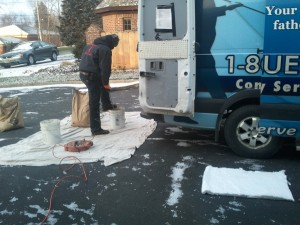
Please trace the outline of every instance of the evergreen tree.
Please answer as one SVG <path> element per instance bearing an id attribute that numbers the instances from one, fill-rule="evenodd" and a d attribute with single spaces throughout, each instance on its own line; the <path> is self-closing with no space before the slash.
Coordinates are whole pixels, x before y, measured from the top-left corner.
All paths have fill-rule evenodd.
<path id="1" fill-rule="evenodd" d="M 92 22 L 97 20 L 98 16 L 96 15 L 95 10 L 102 0 L 62 0 L 62 12 L 60 18 L 60 25 L 59 30 L 62 42 L 67 45 L 75 45 L 75 49 L 74 49 L 73 53 L 76 58 L 80 58 L 81 53 L 83 48 L 86 43 L 85 34 L 86 29 L 89 27 Z"/>

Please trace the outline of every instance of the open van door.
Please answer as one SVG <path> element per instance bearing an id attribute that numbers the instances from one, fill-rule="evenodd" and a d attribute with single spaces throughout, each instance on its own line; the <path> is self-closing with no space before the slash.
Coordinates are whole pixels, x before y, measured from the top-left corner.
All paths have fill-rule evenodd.
<path id="1" fill-rule="evenodd" d="M 190 116 L 194 114 L 195 84 L 195 15 L 194 0 L 189 0 L 185 1 L 179 0 L 175 1 L 163 0 L 139 0 L 139 23 L 139 41 L 138 45 L 139 59 L 139 69 L 140 73 L 139 84 L 140 88 L 139 93 L 139 100 L 143 111 L 148 113 Z"/>

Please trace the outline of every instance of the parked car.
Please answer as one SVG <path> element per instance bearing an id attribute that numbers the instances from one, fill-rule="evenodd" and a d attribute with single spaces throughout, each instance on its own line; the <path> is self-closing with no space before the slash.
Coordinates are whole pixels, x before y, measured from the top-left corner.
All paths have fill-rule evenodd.
<path id="1" fill-rule="evenodd" d="M 24 64 L 30 65 L 34 64 L 38 61 L 41 61 L 47 59 L 51 59 L 52 61 L 56 61 L 59 53 L 57 46 L 43 41 L 30 41 L 28 42 L 23 42 L 14 47 L 11 51 L 8 52 L 1 55 L 0 56 L 0 66 L 7 68 L 8 68 L 13 65 Z"/>

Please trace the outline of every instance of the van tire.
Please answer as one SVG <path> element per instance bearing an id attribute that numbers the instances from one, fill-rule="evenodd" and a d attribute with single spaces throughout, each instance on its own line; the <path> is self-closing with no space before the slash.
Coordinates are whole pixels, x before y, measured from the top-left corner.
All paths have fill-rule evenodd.
<path id="1" fill-rule="evenodd" d="M 280 137 L 273 136 L 269 135 L 262 135 L 258 133 L 258 124 L 260 117 L 260 109 L 258 105 L 248 105 L 237 109 L 231 113 L 225 123 L 224 132 L 225 139 L 228 146 L 238 155 L 250 158 L 257 158 L 259 159 L 270 158 L 279 151 L 282 145 L 282 142 Z"/>

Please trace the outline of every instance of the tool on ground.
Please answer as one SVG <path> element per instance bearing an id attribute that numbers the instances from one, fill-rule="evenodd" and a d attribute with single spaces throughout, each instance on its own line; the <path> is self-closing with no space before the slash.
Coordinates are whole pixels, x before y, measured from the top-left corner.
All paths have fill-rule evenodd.
<path id="1" fill-rule="evenodd" d="M 72 141 L 64 145 L 64 147 L 65 151 L 74 152 L 79 152 L 88 150 L 92 145 L 93 147 L 93 143 L 92 141 L 83 139 L 84 140 L 78 140 Z"/>

